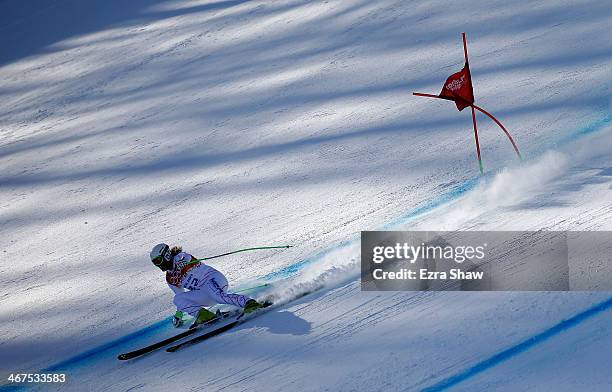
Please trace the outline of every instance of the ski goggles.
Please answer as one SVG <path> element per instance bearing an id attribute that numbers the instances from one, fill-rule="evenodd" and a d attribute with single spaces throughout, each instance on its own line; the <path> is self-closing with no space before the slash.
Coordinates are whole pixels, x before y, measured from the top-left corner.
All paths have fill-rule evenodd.
<path id="1" fill-rule="evenodd" d="M 171 257 L 169 246 L 166 245 L 161 251 L 159 256 L 155 257 L 152 261 L 155 266 L 160 267 L 164 261 L 170 261 Z"/>

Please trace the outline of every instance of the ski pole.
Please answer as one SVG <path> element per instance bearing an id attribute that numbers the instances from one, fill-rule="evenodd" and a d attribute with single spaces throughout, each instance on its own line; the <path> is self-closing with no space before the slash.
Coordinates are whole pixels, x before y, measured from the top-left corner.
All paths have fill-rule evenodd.
<path id="1" fill-rule="evenodd" d="M 235 293 L 239 293 L 248 291 L 256 289 L 271 286 L 269 285 L 271 284 L 268 283 L 264 284 L 248 288 L 235 291 L 233 292 Z"/>
<path id="2" fill-rule="evenodd" d="M 269 246 L 255 247 L 242 249 L 225 253 L 213 256 L 203 258 L 194 260 L 187 264 L 197 263 L 195 262 L 198 262 L 208 260 L 225 256 L 242 252 L 249 251 L 257 250 L 272 249 L 280 249 L 278 248 L 284 249 L 292 247 L 291 245 L 284 245 L 282 246 Z"/>

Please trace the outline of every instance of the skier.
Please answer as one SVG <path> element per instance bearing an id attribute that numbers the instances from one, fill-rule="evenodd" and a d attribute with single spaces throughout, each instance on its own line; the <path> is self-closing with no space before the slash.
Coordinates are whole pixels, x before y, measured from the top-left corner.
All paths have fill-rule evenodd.
<path id="1" fill-rule="evenodd" d="M 224 275 L 214 268 L 199 261 L 189 253 L 183 252 L 180 246 L 170 247 L 166 244 L 162 243 L 155 246 L 150 253 L 152 263 L 166 273 L 166 282 L 175 294 L 173 302 L 178 308 L 172 320 L 174 326 L 179 328 L 183 323 L 183 314 L 188 313 L 196 318 L 191 327 L 214 319 L 217 316 L 206 308 L 218 304 L 228 304 L 243 308 L 246 314 L 264 306 L 255 300 L 240 294 L 227 293 L 228 283 Z"/>

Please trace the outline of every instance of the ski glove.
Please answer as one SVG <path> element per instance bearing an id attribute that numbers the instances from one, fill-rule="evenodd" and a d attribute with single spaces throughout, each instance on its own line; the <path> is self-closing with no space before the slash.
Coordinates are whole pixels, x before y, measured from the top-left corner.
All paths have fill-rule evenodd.
<path id="1" fill-rule="evenodd" d="M 183 323 L 183 312 L 177 310 L 172 319 L 172 323 L 175 328 L 176 328 L 180 327 Z"/>

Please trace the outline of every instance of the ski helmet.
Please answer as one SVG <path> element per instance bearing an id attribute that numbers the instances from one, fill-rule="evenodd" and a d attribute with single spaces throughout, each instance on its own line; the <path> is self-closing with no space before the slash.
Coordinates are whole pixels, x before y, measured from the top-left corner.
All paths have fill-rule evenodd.
<path id="1" fill-rule="evenodd" d="M 172 259 L 170 249 L 168 245 L 163 243 L 160 243 L 154 247 L 150 253 L 150 258 L 154 265 L 165 271 L 172 268 Z"/>

